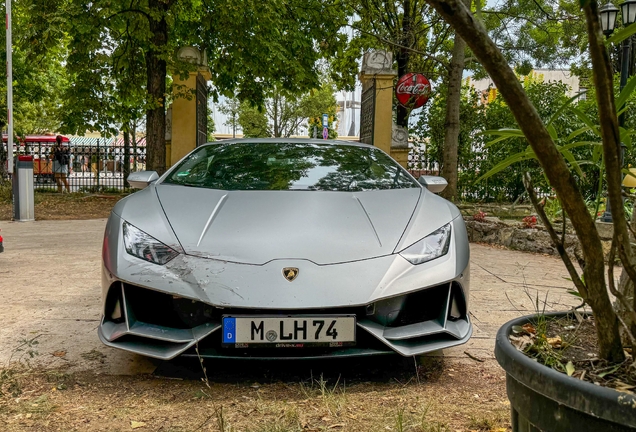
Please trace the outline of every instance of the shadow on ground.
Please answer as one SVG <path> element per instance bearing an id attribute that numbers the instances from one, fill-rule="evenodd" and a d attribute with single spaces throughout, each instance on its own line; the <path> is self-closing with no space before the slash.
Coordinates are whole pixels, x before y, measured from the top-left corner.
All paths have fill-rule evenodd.
<path id="1" fill-rule="evenodd" d="M 155 361 L 156 368 L 152 375 L 157 377 L 190 380 L 198 380 L 205 379 L 205 373 L 210 382 L 242 384 L 257 382 L 262 383 L 295 383 L 320 379 L 332 383 L 338 381 L 350 384 L 368 382 L 383 383 L 391 381 L 403 384 L 425 381 L 436 382 L 444 371 L 444 360 L 440 357 L 428 357 L 406 358 L 395 355 L 386 356 L 356 359 L 286 360 L 265 361 L 259 360 L 243 360 L 205 359 L 201 364 L 198 358 L 179 358 L 169 361 Z"/>

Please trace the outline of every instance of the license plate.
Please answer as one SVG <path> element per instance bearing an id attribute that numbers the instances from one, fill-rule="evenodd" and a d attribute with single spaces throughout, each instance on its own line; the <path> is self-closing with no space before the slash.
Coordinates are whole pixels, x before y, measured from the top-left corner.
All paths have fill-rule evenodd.
<path id="1" fill-rule="evenodd" d="M 311 346 L 326 346 L 331 347 L 350 346 L 355 344 L 356 336 L 356 316 L 292 316 L 284 317 L 264 316 L 260 317 L 244 316 L 223 316 L 223 337 L 222 344 L 227 347 L 243 348 L 256 347 L 299 348 Z"/>

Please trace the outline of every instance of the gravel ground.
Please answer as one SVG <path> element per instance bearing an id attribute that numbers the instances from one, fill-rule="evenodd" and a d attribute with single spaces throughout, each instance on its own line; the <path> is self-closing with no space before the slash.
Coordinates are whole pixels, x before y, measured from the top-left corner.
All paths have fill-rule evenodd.
<path id="1" fill-rule="evenodd" d="M 0 336 L 0 426 L 0 430 L 218 430 L 227 431 L 348 430 L 399 430 L 406 431 L 505 430 L 508 426 L 504 374 L 493 359 L 494 338 L 499 325 L 515 317 L 533 312 L 536 298 L 547 299 L 547 310 L 564 310 L 578 301 L 565 291 L 570 287 L 565 269 L 557 258 L 472 244 L 470 308 L 474 326 L 474 337 L 465 345 L 417 359 L 386 358 L 353 362 L 285 363 L 205 362 L 209 380 L 205 383 L 200 365 L 179 361 L 160 363 L 103 346 L 96 335 L 100 311 L 100 252 L 105 219 L 80 220 L 39 221 L 27 223 L 0 222 L 6 250 L 0 257 L 0 287 L 4 300 Z"/>

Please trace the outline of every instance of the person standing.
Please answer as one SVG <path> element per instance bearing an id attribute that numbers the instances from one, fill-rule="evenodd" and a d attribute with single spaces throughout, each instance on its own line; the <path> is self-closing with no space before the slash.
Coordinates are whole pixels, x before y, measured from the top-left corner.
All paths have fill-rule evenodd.
<path id="1" fill-rule="evenodd" d="M 56 142 L 51 151 L 51 158 L 53 161 L 53 171 L 55 180 L 57 184 L 58 193 L 63 193 L 63 184 L 67 193 L 70 193 L 70 189 L 68 180 L 70 157 L 70 149 L 64 145 L 62 136 L 58 135 L 56 138 Z"/>

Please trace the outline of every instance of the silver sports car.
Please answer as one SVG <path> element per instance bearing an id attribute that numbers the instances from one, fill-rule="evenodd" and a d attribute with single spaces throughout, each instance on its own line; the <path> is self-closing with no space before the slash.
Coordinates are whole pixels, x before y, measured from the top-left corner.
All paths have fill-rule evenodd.
<path id="1" fill-rule="evenodd" d="M 154 172 L 136 172 L 127 179 L 133 187 L 143 189 L 120 201 L 114 208 L 106 226 L 103 247 L 103 316 L 98 332 L 103 344 L 162 360 L 179 356 L 273 358 L 304 358 L 352 356 L 394 353 L 411 356 L 465 343 L 473 332 L 468 313 L 469 273 L 469 246 L 464 222 L 457 207 L 436 195 L 447 184 L 443 178 L 422 175 L 418 181 L 379 148 L 363 144 L 321 140 L 269 139 L 245 139 L 208 144 L 195 149 L 160 177 Z"/>

